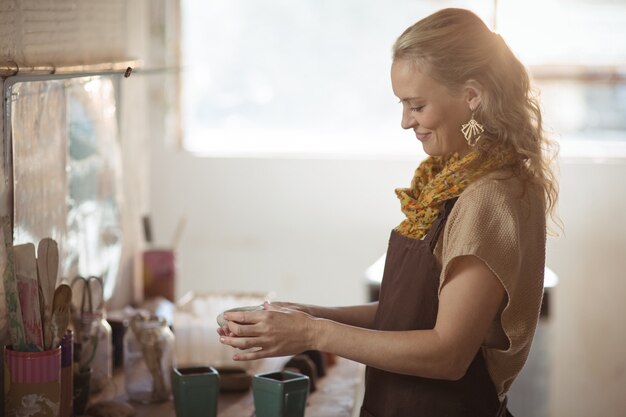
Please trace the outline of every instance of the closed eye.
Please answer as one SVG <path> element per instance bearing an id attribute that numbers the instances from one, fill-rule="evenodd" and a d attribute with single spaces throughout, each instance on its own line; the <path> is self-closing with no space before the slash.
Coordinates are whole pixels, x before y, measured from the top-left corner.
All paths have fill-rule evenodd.
<path id="1" fill-rule="evenodd" d="M 422 106 L 412 107 L 410 109 L 411 112 L 418 112 L 423 111 L 421 110 L 425 107 L 423 104 Z"/>

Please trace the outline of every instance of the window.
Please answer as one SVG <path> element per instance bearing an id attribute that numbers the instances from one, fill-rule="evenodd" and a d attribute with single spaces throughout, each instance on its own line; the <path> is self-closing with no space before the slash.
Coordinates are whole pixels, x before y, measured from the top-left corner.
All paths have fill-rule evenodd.
<path id="1" fill-rule="evenodd" d="M 389 77 L 392 44 L 404 28 L 444 5 L 467 7 L 471 2 L 413 1 L 405 0 L 388 3 L 371 0 L 303 0 L 296 2 L 280 0 L 259 0 L 255 1 L 217 0 L 211 1 L 187 0 L 182 2 L 183 104 L 184 147 L 189 151 L 217 155 L 265 154 L 296 155 L 377 155 L 381 153 L 414 154 L 422 151 L 419 143 L 410 140 L 400 126 L 400 106 L 392 92 Z M 492 8 L 483 7 L 486 20 Z M 489 2 L 472 2 L 479 6 Z"/>
<path id="2" fill-rule="evenodd" d="M 626 60 L 626 3 L 622 1 L 600 0 L 531 0 L 524 2 L 512 0 L 499 0 L 496 17 L 498 30 L 512 48 L 530 69 L 536 86 L 539 90 L 546 127 L 561 143 L 561 155 L 576 157 L 626 157 L 626 68 L 624 64 Z"/>
<path id="3" fill-rule="evenodd" d="M 392 4 L 368 0 L 304 0 L 297 2 L 278 0 L 216 0 L 209 2 L 186 0 L 182 2 L 183 105 L 184 148 L 194 153 L 213 155 L 341 155 L 414 155 L 423 151 L 400 127 L 400 107 L 392 93 L 389 78 L 392 44 L 404 28 L 441 7 L 465 7 L 473 10 L 487 22 L 496 21 L 498 30 L 524 62 L 529 65 L 542 92 L 547 125 L 564 140 L 589 139 L 591 131 L 596 144 L 606 140 L 626 142 L 623 82 L 590 81 L 589 76 L 600 68 L 609 69 L 626 58 L 626 21 L 626 7 L 619 2 L 582 0 L 478 1 L 397 1 Z M 591 25 L 602 30 L 580 30 Z"/>

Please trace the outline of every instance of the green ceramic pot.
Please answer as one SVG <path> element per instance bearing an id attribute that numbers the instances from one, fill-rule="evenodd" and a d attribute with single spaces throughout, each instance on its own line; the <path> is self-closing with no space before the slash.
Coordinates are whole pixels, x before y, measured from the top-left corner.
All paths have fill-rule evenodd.
<path id="1" fill-rule="evenodd" d="M 172 371 L 172 384 L 176 414 L 177 417 L 216 417 L 220 382 L 219 373 L 212 367 L 190 367 L 186 368 L 174 368 Z"/>
<path id="2" fill-rule="evenodd" d="M 306 405 L 309 388 L 309 378 L 305 375 L 289 371 L 278 371 L 259 374 L 255 375 L 252 382 L 256 417 L 303 417 L 305 412 Z"/>

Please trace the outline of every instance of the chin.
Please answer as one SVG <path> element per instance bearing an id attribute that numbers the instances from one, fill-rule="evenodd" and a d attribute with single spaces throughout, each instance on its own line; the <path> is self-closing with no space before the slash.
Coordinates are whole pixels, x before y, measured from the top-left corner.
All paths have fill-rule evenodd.
<path id="1" fill-rule="evenodd" d="M 430 156 L 435 157 L 445 157 L 453 154 L 454 153 L 459 153 L 460 156 L 464 149 L 456 149 L 444 148 L 436 145 L 425 143 L 424 142 L 423 147 L 424 152 Z"/>
<path id="2" fill-rule="evenodd" d="M 428 144 L 423 144 L 423 149 L 426 154 L 433 157 L 438 157 L 446 155 L 446 151 L 445 153 L 441 148 L 432 146 L 428 146 Z"/>

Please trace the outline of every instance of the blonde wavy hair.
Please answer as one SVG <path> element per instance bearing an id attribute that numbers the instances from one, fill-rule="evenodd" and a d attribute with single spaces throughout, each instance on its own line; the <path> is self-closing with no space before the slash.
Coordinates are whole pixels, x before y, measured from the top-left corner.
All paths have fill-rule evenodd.
<path id="1" fill-rule="evenodd" d="M 479 153 L 478 163 L 489 157 L 494 143 L 498 143 L 514 151 L 518 157 L 514 172 L 523 179 L 539 185 L 544 191 L 546 199 L 546 215 L 553 215 L 558 195 L 558 184 L 552 166 L 559 147 L 544 132 L 540 107 L 537 99 L 531 88 L 529 76 L 523 65 L 500 36 L 489 29 L 480 18 L 469 10 L 450 8 L 439 11 L 419 21 L 404 31 L 393 46 L 393 60 L 405 60 L 416 65 L 418 69 L 449 89 L 452 94 L 459 94 L 467 81 L 474 80 L 483 87 L 480 106 L 475 111 L 474 118 L 486 128 L 476 147 Z"/>

